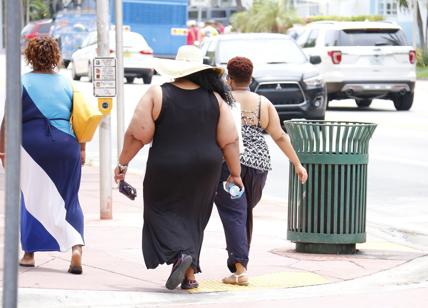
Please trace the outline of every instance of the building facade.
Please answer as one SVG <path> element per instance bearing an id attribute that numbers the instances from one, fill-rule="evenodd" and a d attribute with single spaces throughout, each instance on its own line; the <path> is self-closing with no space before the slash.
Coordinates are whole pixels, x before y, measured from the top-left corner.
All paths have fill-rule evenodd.
<path id="1" fill-rule="evenodd" d="M 330 16 L 346 16 L 369 15 L 378 15 L 383 16 L 386 21 L 394 22 L 400 25 L 406 34 L 409 43 L 413 44 L 413 36 L 412 32 L 413 26 L 413 10 L 408 8 L 400 7 L 398 0 L 292 0 L 296 11 L 298 15 L 303 17 L 308 16 L 315 16 L 319 15 Z M 428 0 L 417 0 L 420 8 L 423 24 L 427 24 L 427 14 Z M 424 29 L 424 35 L 427 36 L 426 29 Z M 408 0 L 410 6 L 413 0 Z"/>

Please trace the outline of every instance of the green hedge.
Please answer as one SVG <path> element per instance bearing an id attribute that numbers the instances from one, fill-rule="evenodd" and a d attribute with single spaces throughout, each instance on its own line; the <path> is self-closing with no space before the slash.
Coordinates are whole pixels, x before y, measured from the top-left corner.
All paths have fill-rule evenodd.
<path id="1" fill-rule="evenodd" d="M 423 50 L 419 48 L 416 51 L 417 62 L 417 66 L 422 67 L 427 67 L 428 65 L 428 50 Z"/>
<path id="2" fill-rule="evenodd" d="M 303 23 L 307 23 L 319 21 L 382 21 L 384 20 L 383 16 L 377 15 L 358 15 L 356 16 L 312 16 L 304 18 L 302 18 Z"/>
<path id="3" fill-rule="evenodd" d="M 418 79 L 428 79 L 428 67 L 422 67 L 418 66 L 416 70 L 417 78 Z"/>
<path id="4" fill-rule="evenodd" d="M 384 17 L 376 15 L 341 16 L 312 16 L 303 18 L 297 15 L 295 10 L 290 5 L 289 1 L 279 0 L 254 0 L 252 5 L 248 10 L 239 12 L 231 16 L 230 21 L 234 30 L 240 32 L 265 32 L 284 33 L 295 24 L 306 24 L 311 22 L 328 20 L 337 21 L 382 21 Z"/>

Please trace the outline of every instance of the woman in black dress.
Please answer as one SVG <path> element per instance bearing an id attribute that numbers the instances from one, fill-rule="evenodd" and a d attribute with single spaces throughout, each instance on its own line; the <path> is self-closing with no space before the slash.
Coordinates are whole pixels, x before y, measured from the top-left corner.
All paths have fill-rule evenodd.
<path id="1" fill-rule="evenodd" d="M 143 189 L 144 205 L 143 254 L 147 268 L 154 268 L 163 263 L 174 264 L 171 274 L 166 283 L 167 289 L 175 289 L 180 283 L 183 289 L 197 288 L 198 284 L 193 274 L 200 272 L 199 259 L 203 238 L 203 233 L 210 217 L 222 163 L 223 157 L 231 171 L 230 181 L 241 187 L 238 135 L 229 106 L 226 88 L 220 77 L 221 70 L 203 64 L 202 52 L 194 46 L 184 46 L 179 49 L 176 60 L 157 60 L 156 69 L 159 73 L 174 78 L 173 82 L 150 87 L 137 106 L 132 120 L 125 135 L 124 146 L 119 158 L 119 163 L 115 170 L 115 180 L 119 181 L 124 179 L 128 163 L 143 146 L 152 142 L 147 163 Z"/>

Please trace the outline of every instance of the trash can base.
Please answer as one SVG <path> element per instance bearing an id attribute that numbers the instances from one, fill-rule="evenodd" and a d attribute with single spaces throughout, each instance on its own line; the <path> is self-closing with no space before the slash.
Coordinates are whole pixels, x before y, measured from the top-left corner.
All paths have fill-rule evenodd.
<path id="1" fill-rule="evenodd" d="M 330 244 L 308 243 L 296 243 L 296 252 L 306 253 L 329 254 L 354 254 L 357 252 L 356 248 L 356 244 Z"/>

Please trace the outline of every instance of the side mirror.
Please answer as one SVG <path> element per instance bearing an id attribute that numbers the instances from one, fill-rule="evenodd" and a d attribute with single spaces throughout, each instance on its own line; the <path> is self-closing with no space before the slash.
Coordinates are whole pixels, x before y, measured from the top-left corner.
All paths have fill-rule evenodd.
<path id="1" fill-rule="evenodd" d="M 320 64 L 322 61 L 320 56 L 310 56 L 309 58 L 309 62 L 314 65 Z"/>
<path id="2" fill-rule="evenodd" d="M 212 65 L 212 61 L 210 57 L 206 56 L 203 58 L 203 64 L 210 65 Z"/>

